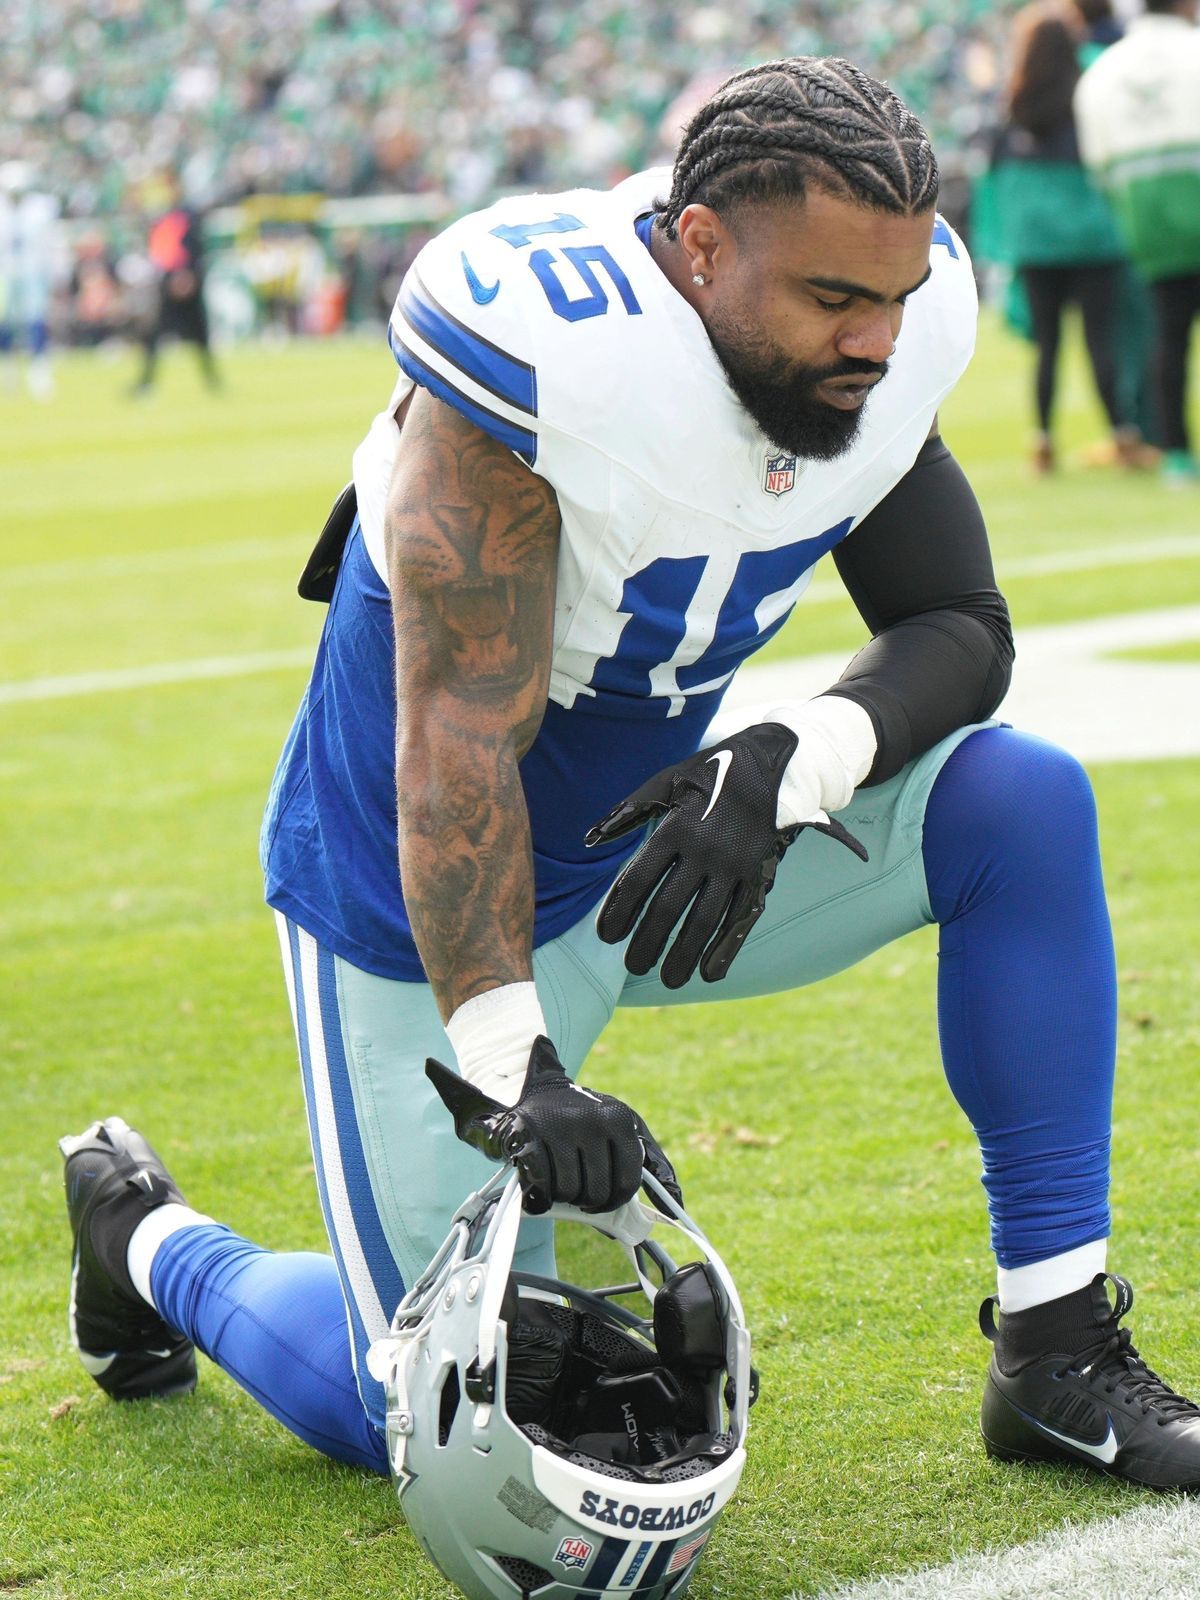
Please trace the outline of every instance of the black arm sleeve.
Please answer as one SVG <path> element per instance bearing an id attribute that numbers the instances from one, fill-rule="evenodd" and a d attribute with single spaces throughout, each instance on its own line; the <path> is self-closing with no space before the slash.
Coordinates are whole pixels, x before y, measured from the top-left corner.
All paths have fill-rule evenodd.
<path id="1" fill-rule="evenodd" d="M 881 783 L 955 729 L 990 716 L 1008 689 L 1014 652 L 1008 608 L 997 588 L 982 514 L 965 475 L 939 436 L 926 442 L 909 472 L 833 552 L 839 574 L 873 636 L 827 693 L 852 699 L 870 714 L 877 735 L 877 754 L 865 784 Z"/>

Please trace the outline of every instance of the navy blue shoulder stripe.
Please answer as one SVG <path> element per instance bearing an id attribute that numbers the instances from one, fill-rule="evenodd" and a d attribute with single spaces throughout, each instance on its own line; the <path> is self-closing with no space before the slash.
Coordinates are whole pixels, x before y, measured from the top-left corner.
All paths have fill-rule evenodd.
<path id="1" fill-rule="evenodd" d="M 525 429 L 477 402 L 431 368 L 404 343 L 393 327 L 388 326 L 389 343 L 396 361 L 406 375 L 519 456 L 532 468 L 537 456 L 537 435 L 531 430 Z"/>
<path id="2" fill-rule="evenodd" d="M 398 310 L 411 329 L 444 358 L 478 384 L 509 404 L 537 417 L 536 373 L 533 366 L 514 357 L 468 327 L 439 304 L 415 272 L 410 270 L 403 282 L 398 300 Z"/>

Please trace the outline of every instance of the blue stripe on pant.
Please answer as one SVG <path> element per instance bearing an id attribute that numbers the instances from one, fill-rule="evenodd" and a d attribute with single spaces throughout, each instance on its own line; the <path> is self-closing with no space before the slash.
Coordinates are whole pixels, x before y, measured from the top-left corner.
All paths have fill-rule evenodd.
<path id="1" fill-rule="evenodd" d="M 280 935 L 292 1001 L 319 1197 L 335 1259 L 310 1253 L 273 1254 L 215 1224 L 186 1229 L 166 1240 L 155 1256 L 150 1286 L 160 1312 L 296 1435 L 328 1455 L 386 1473 L 382 1390 L 365 1369 L 365 1351 L 371 1340 L 384 1334 L 405 1287 L 384 1234 L 359 1134 L 344 1045 L 334 957 L 301 930 L 280 920 Z"/>
<path id="2" fill-rule="evenodd" d="M 405 1289 L 383 1233 L 360 1141 L 343 1043 L 334 958 L 293 925 L 280 926 L 281 943 L 288 972 L 319 1196 L 335 1259 L 311 1253 L 274 1254 L 215 1224 L 188 1228 L 168 1238 L 156 1253 L 151 1276 L 152 1293 L 160 1312 L 298 1437 L 331 1457 L 387 1473 L 385 1445 L 372 1414 L 382 1423 L 382 1391 L 365 1369 L 365 1350 L 371 1339 L 382 1335 Z"/>
<path id="3" fill-rule="evenodd" d="M 314 1154 L 314 1166 L 320 1202 L 341 1280 L 345 1282 L 346 1272 L 337 1235 L 330 1222 L 331 1215 L 323 1164 L 318 1155 L 319 1139 L 313 1107 L 312 1076 L 309 1043 L 308 1005 L 304 993 L 300 969 L 299 930 L 290 922 L 286 929 L 294 989 L 296 1033 L 309 1127 L 310 1146 Z M 359 1318 L 359 1329 L 355 1332 L 363 1332 Z"/>
<path id="4" fill-rule="evenodd" d="M 403 1281 L 384 1233 L 367 1166 L 347 1067 L 334 957 L 293 924 L 287 924 L 297 1031 L 311 1141 L 323 1214 L 343 1286 L 353 1339 L 352 1353 L 364 1404 L 382 1426 L 383 1392 L 366 1370 L 365 1353 L 370 1341 L 383 1336 L 404 1293 Z"/>

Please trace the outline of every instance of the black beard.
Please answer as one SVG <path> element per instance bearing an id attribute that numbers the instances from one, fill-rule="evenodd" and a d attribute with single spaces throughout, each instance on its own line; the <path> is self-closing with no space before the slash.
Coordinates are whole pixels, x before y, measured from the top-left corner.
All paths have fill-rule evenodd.
<path id="1" fill-rule="evenodd" d="M 887 373 L 887 364 L 847 358 L 826 368 L 794 362 L 764 349 L 761 341 L 724 341 L 710 322 L 709 337 L 737 399 L 772 444 L 790 455 L 818 461 L 833 461 L 846 453 L 856 441 L 865 406 L 843 412 L 819 398 L 815 390 L 829 379 Z"/>

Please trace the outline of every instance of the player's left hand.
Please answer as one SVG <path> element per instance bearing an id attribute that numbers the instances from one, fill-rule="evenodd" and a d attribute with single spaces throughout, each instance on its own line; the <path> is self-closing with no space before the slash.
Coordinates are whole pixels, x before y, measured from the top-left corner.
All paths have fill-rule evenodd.
<path id="1" fill-rule="evenodd" d="M 612 1211 L 636 1194 L 644 1167 L 682 1208 L 682 1195 L 673 1166 L 639 1114 L 617 1098 L 575 1085 L 566 1074 L 549 1039 L 543 1036 L 534 1042 L 520 1098 L 511 1106 L 498 1102 L 436 1060 L 428 1058 L 425 1073 L 454 1119 L 457 1136 L 493 1161 L 511 1161 L 521 1181 L 524 1210 L 538 1215 L 559 1201 L 589 1212 Z"/>
<path id="2" fill-rule="evenodd" d="M 604 942 L 619 943 L 639 924 L 624 957 L 627 969 L 638 976 L 649 972 L 661 958 L 675 924 L 685 919 L 660 972 L 667 988 L 680 988 L 699 968 L 702 979 L 711 983 L 723 978 L 761 912 L 783 854 L 804 827 L 828 834 L 866 861 L 868 852 L 856 838 L 823 811 L 788 828 L 777 827 L 778 792 L 786 767 L 797 747 L 797 735 L 779 723 L 764 723 L 745 730 L 655 775 L 618 805 L 587 833 L 587 845 L 608 842 L 658 817 L 663 819 L 619 874 L 598 914 L 597 929 Z"/>

